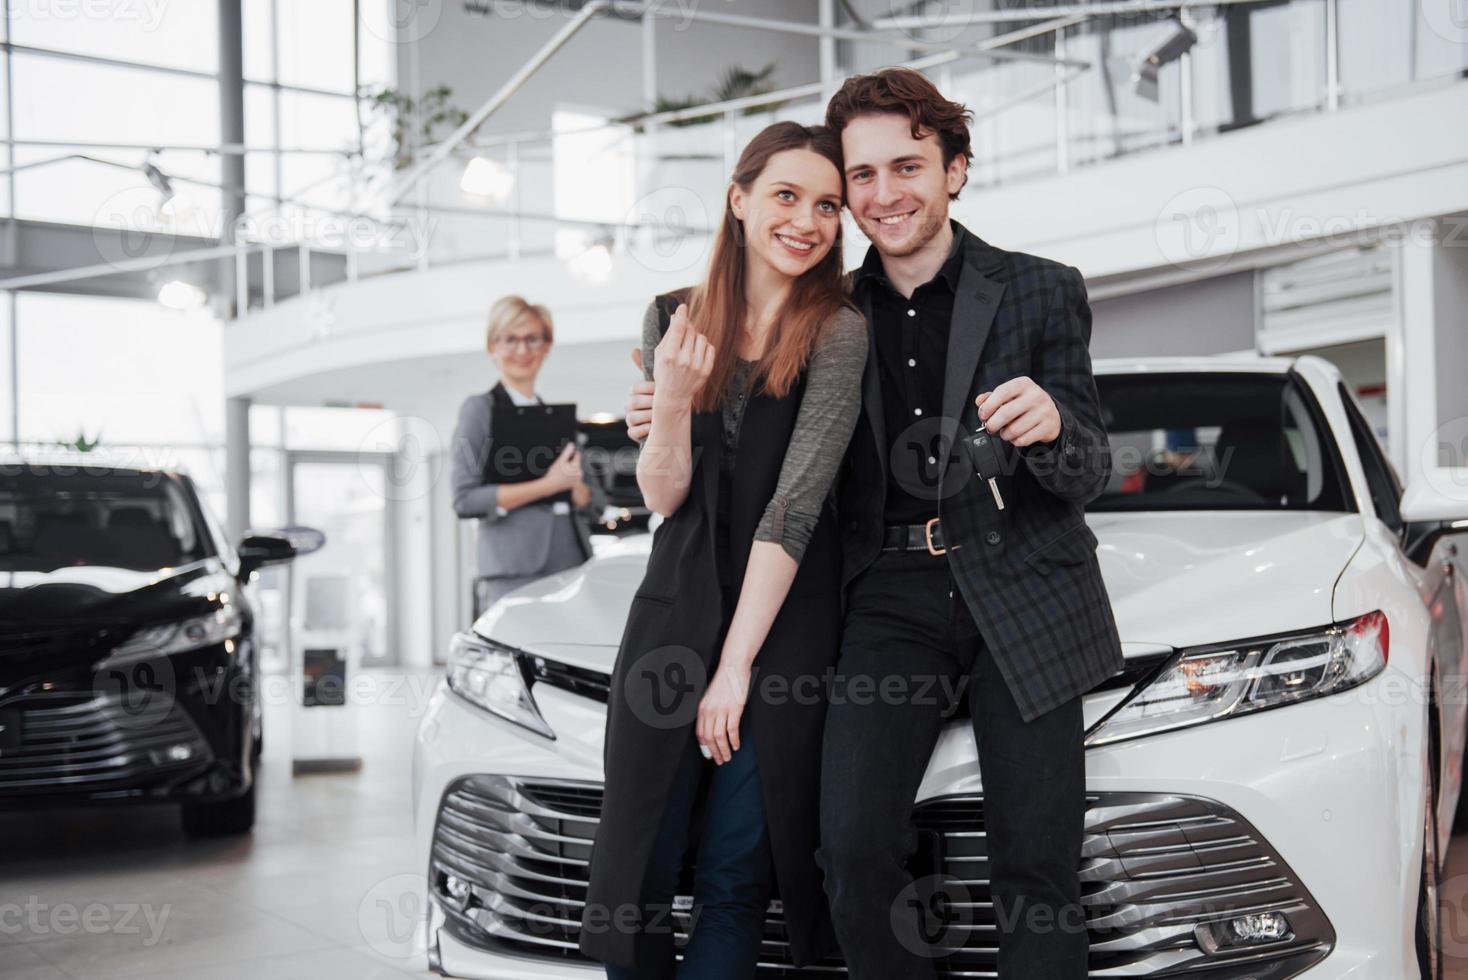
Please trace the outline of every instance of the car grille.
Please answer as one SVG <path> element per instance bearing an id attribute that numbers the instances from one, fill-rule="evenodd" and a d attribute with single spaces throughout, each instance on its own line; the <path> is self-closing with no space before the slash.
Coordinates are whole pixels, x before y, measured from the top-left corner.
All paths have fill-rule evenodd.
<path id="1" fill-rule="evenodd" d="M 13 795 L 103 791 L 112 787 L 135 787 L 138 782 L 190 771 L 211 760 L 211 751 L 195 725 L 178 706 L 141 726 L 112 695 L 94 692 L 42 691 L 0 703 L 0 711 L 19 713 L 21 733 L 19 746 L 0 752 L 0 794 Z"/>
<path id="2" fill-rule="evenodd" d="M 1089 796 L 1080 876 L 1091 941 L 1091 977 L 1149 977 L 1203 971 L 1206 977 L 1291 977 L 1325 956 L 1334 944 L 1334 932 L 1308 892 L 1264 839 L 1237 813 L 1210 799 L 1169 794 L 1106 793 Z M 577 944 L 591 845 L 601 803 L 601 785 L 477 775 L 456 780 L 444 794 L 435 830 L 429 869 L 430 894 L 445 915 L 445 927 L 463 943 L 492 950 L 582 961 Z M 982 796 L 956 796 L 922 802 L 913 817 L 924 842 L 914 865 L 914 875 L 941 874 L 949 902 L 943 942 L 952 954 L 934 961 L 940 977 L 996 977 L 997 927 L 989 891 Z M 1287 938 L 1245 951 L 1206 954 L 1194 937 L 1198 924 L 1266 910 L 1284 912 L 1291 926 Z M 825 977 L 846 972 L 834 959 L 798 969 L 791 965 L 781 906 L 777 899 L 768 908 L 759 977 Z M 685 938 L 690 899 L 678 898 L 679 942 Z M 454 877 L 456 899 L 447 886 Z"/>
<path id="3" fill-rule="evenodd" d="M 604 704 L 608 704 L 610 679 L 606 672 L 566 664 L 531 653 L 525 653 L 524 659 L 531 683 L 532 693 L 535 684 L 544 684 L 576 694 Z M 1093 693 L 1129 689 L 1147 680 L 1172 658 L 1172 652 L 1128 657 L 1123 671 L 1103 681 L 1093 689 Z M 949 714 L 950 718 L 960 720 L 969 716 L 967 698 L 960 698 Z"/>
<path id="4" fill-rule="evenodd" d="M 586 697 L 604 704 L 608 704 L 610 677 L 605 672 L 579 667 L 544 658 L 533 654 L 526 654 L 532 685 L 542 683 Z"/>

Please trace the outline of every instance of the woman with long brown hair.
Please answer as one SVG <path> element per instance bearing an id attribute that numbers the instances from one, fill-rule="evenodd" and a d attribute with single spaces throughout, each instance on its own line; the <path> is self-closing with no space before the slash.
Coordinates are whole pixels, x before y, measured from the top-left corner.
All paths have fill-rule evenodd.
<path id="1" fill-rule="evenodd" d="M 790 957 L 804 965 L 834 947 L 816 853 L 820 747 L 827 676 L 837 657 L 841 621 L 839 544 L 829 490 L 856 422 L 868 334 L 862 317 L 843 297 L 841 236 L 842 170 L 839 139 L 828 129 L 783 122 L 766 128 L 744 149 L 732 177 L 705 281 L 654 299 L 644 319 L 641 365 L 654 386 L 652 419 L 638 463 L 638 481 L 649 507 L 664 518 L 654 537 L 645 576 L 634 596 L 611 682 L 605 749 L 605 789 L 580 937 L 581 951 L 605 962 L 610 980 L 750 978 L 758 962 L 770 898 L 780 897 Z M 673 910 L 686 865 L 692 865 L 692 908 Z M 678 966 L 678 933 L 688 937 Z"/>

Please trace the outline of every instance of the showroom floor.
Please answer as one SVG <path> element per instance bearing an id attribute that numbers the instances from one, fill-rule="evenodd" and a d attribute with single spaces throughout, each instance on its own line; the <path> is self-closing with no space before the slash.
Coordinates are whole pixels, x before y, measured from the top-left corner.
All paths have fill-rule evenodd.
<path id="1" fill-rule="evenodd" d="M 14 929 L 16 913 L 0 919 L 0 975 L 7 980 L 88 980 L 126 976 L 208 980 L 267 977 L 273 980 L 376 980 L 427 975 L 419 937 L 410 930 L 421 908 L 421 872 L 413 855 L 409 781 L 411 738 L 433 677 L 425 675 L 377 689 L 393 693 L 357 708 L 360 772 L 292 777 L 286 707 L 267 702 L 265 751 L 257 821 L 253 836 L 229 841 L 194 841 L 182 836 L 174 809 L 159 808 L 0 814 L 0 910 L 20 903 L 26 926 Z"/>
<path id="2" fill-rule="evenodd" d="M 406 976 L 425 977 L 421 935 L 412 930 L 421 909 L 421 880 L 413 855 L 408 783 L 411 735 L 434 677 L 424 673 L 376 689 L 384 694 L 358 709 L 358 749 L 365 762 L 359 773 L 291 777 L 285 706 L 270 706 L 259 814 L 254 834 L 245 840 L 200 842 L 183 837 L 174 811 L 164 808 L 0 814 L 0 973 L 7 980 L 51 980 L 135 977 L 217 980 L 269 977 L 275 980 L 384 980 Z M 1468 980 L 1468 842 L 1468 836 L 1455 838 L 1443 882 L 1444 939 L 1451 979 Z"/>

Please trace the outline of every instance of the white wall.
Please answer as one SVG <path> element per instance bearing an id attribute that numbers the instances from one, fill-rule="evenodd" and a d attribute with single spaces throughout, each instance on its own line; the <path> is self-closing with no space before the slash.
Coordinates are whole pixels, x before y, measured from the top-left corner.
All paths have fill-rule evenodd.
<path id="1" fill-rule="evenodd" d="M 1254 275 L 1249 270 L 1189 283 L 1091 301 L 1093 328 L 1090 350 L 1093 357 L 1154 356 L 1211 354 L 1255 349 Z"/>

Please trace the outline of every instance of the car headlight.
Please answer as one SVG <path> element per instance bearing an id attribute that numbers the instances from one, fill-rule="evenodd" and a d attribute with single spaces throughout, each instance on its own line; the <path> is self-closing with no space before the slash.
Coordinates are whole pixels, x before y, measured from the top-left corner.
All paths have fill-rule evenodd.
<path id="1" fill-rule="evenodd" d="M 228 642 L 233 653 L 233 641 L 241 632 L 242 618 L 237 606 L 224 604 L 209 614 L 184 620 L 143 626 L 113 650 L 107 659 L 108 664 L 114 666 L 148 658 L 189 651 Z"/>
<path id="2" fill-rule="evenodd" d="M 449 687 L 461 697 L 504 719 L 551 739 L 556 736 L 542 716 L 530 692 L 531 679 L 527 671 L 523 652 L 469 632 L 457 632 L 451 640 L 448 662 L 447 678 Z"/>
<path id="3" fill-rule="evenodd" d="M 1345 691 L 1376 676 L 1386 667 L 1389 643 L 1388 622 L 1378 609 L 1350 621 L 1319 630 L 1183 650 L 1149 683 L 1142 687 L 1094 728 L 1085 741 L 1088 747 L 1176 729 Z"/>

